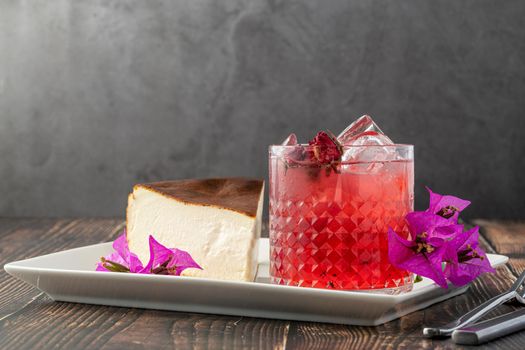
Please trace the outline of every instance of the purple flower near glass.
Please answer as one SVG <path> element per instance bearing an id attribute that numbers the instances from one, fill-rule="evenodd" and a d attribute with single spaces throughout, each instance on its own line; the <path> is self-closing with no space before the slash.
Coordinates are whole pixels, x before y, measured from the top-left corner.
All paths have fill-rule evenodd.
<path id="1" fill-rule="evenodd" d="M 458 234 L 454 240 L 450 242 L 448 251 L 444 257 L 447 263 L 444 271 L 446 278 L 456 285 L 465 285 L 479 275 L 485 272 L 495 272 L 487 258 L 485 252 L 478 246 L 479 227 L 475 227 L 467 231 Z"/>
<path id="2" fill-rule="evenodd" d="M 100 262 L 97 265 L 96 271 L 102 271 L 121 272 L 145 274 L 173 275 L 178 276 L 187 268 L 193 268 L 202 269 L 193 259 L 188 252 L 176 248 L 170 249 L 157 242 L 150 234 L 149 238 L 150 258 L 147 264 L 144 266 L 138 257 L 129 250 L 125 232 L 114 241 L 112 246 L 115 251 L 105 257 L 102 257 Z"/>
<path id="3" fill-rule="evenodd" d="M 461 199 L 450 195 L 440 195 L 435 193 L 428 187 L 425 188 L 428 190 L 430 196 L 429 201 L 429 207 L 426 212 L 432 213 L 449 220 L 449 221 L 453 223 L 457 223 L 460 212 L 462 211 L 472 203 L 466 200 Z"/>
<path id="4" fill-rule="evenodd" d="M 425 211 L 417 211 L 407 214 L 405 218 L 407 222 L 410 234 L 409 239 L 405 239 L 389 228 L 388 237 L 389 259 L 394 266 L 434 280 L 440 287 L 447 288 L 447 280 L 458 286 L 467 284 L 484 272 L 495 272 L 488 260 L 485 253 L 479 246 L 478 240 L 479 232 L 478 226 L 464 232 L 464 226 L 458 223 L 459 213 L 468 206 L 471 202 L 449 195 L 440 195 L 433 192 L 427 186 L 430 196 L 429 208 Z"/>

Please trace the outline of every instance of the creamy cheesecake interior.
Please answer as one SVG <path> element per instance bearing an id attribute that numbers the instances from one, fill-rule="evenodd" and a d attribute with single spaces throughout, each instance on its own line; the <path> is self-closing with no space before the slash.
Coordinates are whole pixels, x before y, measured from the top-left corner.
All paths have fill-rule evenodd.
<path id="1" fill-rule="evenodd" d="M 150 234 L 163 245 L 188 251 L 203 270 L 191 269 L 184 270 L 183 275 L 228 280 L 254 281 L 257 267 L 257 243 L 260 236 L 264 189 L 264 181 L 239 178 L 221 179 L 188 180 L 170 181 L 136 185 L 128 198 L 127 219 L 127 237 L 130 250 L 138 255 L 142 262 L 147 262 L 149 258 L 148 238 Z"/>

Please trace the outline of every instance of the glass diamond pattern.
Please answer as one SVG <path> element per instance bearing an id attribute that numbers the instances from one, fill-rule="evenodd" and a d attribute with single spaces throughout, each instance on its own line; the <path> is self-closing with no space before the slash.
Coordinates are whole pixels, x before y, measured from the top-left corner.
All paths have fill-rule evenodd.
<path id="1" fill-rule="evenodd" d="M 297 286 L 350 290 L 363 289 L 383 290 L 411 288 L 411 274 L 391 266 L 388 257 L 387 231 L 389 227 L 407 237 L 408 231 L 404 217 L 413 208 L 413 165 L 412 161 L 385 163 L 375 175 L 345 171 L 320 172 L 314 177 L 308 167 L 287 167 L 282 159 L 270 158 L 270 274 L 274 283 Z"/>

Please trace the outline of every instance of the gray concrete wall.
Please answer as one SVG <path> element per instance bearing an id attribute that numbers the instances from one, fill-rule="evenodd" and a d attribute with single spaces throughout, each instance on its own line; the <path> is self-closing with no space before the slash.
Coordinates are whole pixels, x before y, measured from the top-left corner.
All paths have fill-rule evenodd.
<path id="1" fill-rule="evenodd" d="M 124 213 L 126 195 L 135 182 L 194 177 L 239 175 L 267 177 L 267 145 L 278 142 L 293 130 L 305 141 L 322 128 L 338 132 L 359 115 L 369 112 L 394 141 L 416 144 L 416 194 L 419 208 L 427 201 L 423 186 L 428 183 L 435 191 L 460 195 L 474 201 L 467 217 L 523 217 L 525 209 L 525 120 L 525 1 L 517 0 L 426 1 L 280 0 L 0 0 L 0 216 L 118 216 Z"/>

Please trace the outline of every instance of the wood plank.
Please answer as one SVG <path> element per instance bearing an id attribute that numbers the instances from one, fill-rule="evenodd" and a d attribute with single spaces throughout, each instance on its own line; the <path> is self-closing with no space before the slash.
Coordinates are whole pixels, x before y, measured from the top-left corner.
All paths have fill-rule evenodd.
<path id="1" fill-rule="evenodd" d="M 116 237 L 123 227 L 123 219 L 10 219 L 0 218 L 0 267 L 11 261 L 19 260 L 72 248 L 108 241 Z M 0 320 L 29 303 L 42 292 L 8 275 L 2 268 L 0 272 Z"/>
<path id="2" fill-rule="evenodd" d="M 507 255 L 510 259 L 508 265 L 515 276 L 519 276 L 525 269 L 525 223 L 520 222 L 491 221 L 487 220 L 478 219 L 473 222 L 480 227 L 481 233 L 491 247 L 493 249 L 501 254 Z"/>
<path id="3" fill-rule="evenodd" d="M 137 348 L 137 346 L 154 348 L 165 347 L 201 349 L 211 348 L 218 349 L 252 348 L 265 349 L 284 349 L 284 343 L 288 330 L 289 322 L 263 319 L 197 314 L 157 311 L 148 310 L 143 313 L 140 318 L 129 327 L 115 336 L 103 346 L 103 349 Z M 153 340 L 151 335 L 155 335 Z"/>
<path id="4" fill-rule="evenodd" d="M 494 249 L 501 254 L 504 254 L 510 257 L 516 257 L 523 258 L 525 255 L 525 223 L 521 222 L 492 221 L 480 219 L 473 220 L 473 222 L 480 227 L 483 235 Z"/>
<path id="5" fill-rule="evenodd" d="M 25 309 L 18 315 L 7 320 L 0 330 L 0 348 L 30 349 L 41 348 L 61 348 L 134 349 L 175 347 L 200 349 L 209 348 L 220 348 L 224 349 L 244 348 L 282 349 L 289 322 L 271 320 L 150 310 L 134 309 L 56 302 L 43 297 Z"/>

